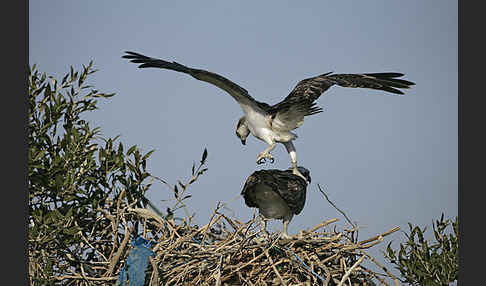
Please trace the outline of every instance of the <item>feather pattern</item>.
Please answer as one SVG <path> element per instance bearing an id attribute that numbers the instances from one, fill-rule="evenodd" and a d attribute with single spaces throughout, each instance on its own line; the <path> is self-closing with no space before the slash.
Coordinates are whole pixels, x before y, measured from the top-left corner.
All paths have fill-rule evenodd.
<path id="1" fill-rule="evenodd" d="M 139 68 L 158 68 L 167 69 L 188 74 L 197 79 L 214 85 L 222 89 L 232 96 L 241 106 L 245 113 L 249 110 L 246 108 L 252 108 L 261 112 L 262 113 L 269 109 L 269 105 L 265 103 L 257 101 L 249 95 L 248 91 L 242 87 L 226 78 L 218 74 L 204 70 L 191 68 L 175 62 L 169 62 L 164 60 L 148 57 L 141 54 L 129 51 L 126 51 L 126 55 L 122 56 L 122 58 L 130 59 L 130 62 L 135 63 L 139 63 Z"/>
<path id="2" fill-rule="evenodd" d="M 386 91 L 395 94 L 404 94 L 398 88 L 409 88 L 415 83 L 397 78 L 404 75 L 400 73 L 377 73 L 355 74 L 330 74 L 333 72 L 329 72 L 318 76 L 301 80 L 284 100 L 272 106 L 268 111 L 271 115 L 273 119 L 275 127 L 280 131 L 289 131 L 298 128 L 303 124 L 304 116 L 310 116 L 322 112 L 322 108 L 318 107 L 315 102 L 319 97 L 333 85 L 338 85 L 343 87 L 358 88 L 366 88 Z"/>
<path id="3" fill-rule="evenodd" d="M 258 101 L 251 97 L 246 89 L 218 74 L 201 69 L 191 68 L 176 62 L 170 62 L 160 59 L 153 58 L 134 52 L 128 51 L 122 57 L 133 63 L 139 64 L 139 68 L 160 68 L 188 74 L 197 79 L 214 85 L 227 92 L 239 103 L 245 114 L 245 128 L 248 128 L 252 135 L 270 144 L 274 142 L 288 142 L 298 137 L 290 131 L 300 127 L 304 122 L 304 117 L 317 114 L 323 111 L 315 102 L 324 92 L 334 85 L 353 88 L 366 88 L 385 91 L 394 94 L 404 94 L 400 89 L 407 89 L 415 83 L 397 78 L 404 75 L 396 72 L 378 73 L 348 74 L 334 74 L 330 72 L 302 80 L 297 84 L 287 97 L 277 104 L 273 105 Z"/>

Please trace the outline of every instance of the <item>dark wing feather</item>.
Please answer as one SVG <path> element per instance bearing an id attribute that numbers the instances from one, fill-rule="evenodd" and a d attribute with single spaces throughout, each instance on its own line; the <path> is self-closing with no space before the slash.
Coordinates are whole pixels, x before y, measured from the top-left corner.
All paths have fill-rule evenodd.
<path id="1" fill-rule="evenodd" d="M 244 197 L 245 203 L 248 207 L 253 208 L 257 208 L 258 206 L 256 201 L 254 192 L 253 191 L 255 186 L 259 184 L 261 182 L 260 178 L 256 172 L 254 173 L 248 177 L 243 188 L 240 194 Z"/>
<path id="2" fill-rule="evenodd" d="M 278 178 L 277 181 L 280 186 L 276 189 L 280 195 L 287 203 L 292 212 L 297 215 L 303 210 L 305 204 L 306 198 L 306 194 L 307 182 L 300 177 L 295 175 L 289 170 L 285 171 L 281 171 L 274 174 Z"/>
<path id="3" fill-rule="evenodd" d="M 328 78 L 336 84 L 343 87 L 366 88 L 386 91 L 390 93 L 403 95 L 404 93 L 397 88 L 407 89 L 416 84 L 415 83 L 401 79 L 395 79 L 404 75 L 405 74 L 399 73 L 367 73 L 365 74 L 337 74 L 328 76 Z"/>
<path id="4" fill-rule="evenodd" d="M 295 214 L 299 214 L 302 210 L 305 204 L 307 182 L 300 177 L 295 175 L 289 170 L 284 171 L 275 169 L 271 169 L 269 170 L 264 170 L 256 171 L 251 175 L 247 179 L 241 193 L 245 200 L 245 204 L 249 207 L 258 207 L 253 190 L 259 184 L 265 184 L 270 187 L 283 198 L 288 205 L 291 211 Z"/>
<path id="5" fill-rule="evenodd" d="M 384 91 L 395 94 L 404 94 L 399 88 L 404 89 L 409 88 L 416 83 L 405 80 L 396 78 L 404 75 L 396 72 L 384 73 L 348 74 L 331 74 L 330 72 L 318 76 L 301 80 L 284 100 L 272 106 L 268 112 L 272 115 L 276 129 L 287 131 L 295 129 L 303 124 L 304 116 L 307 116 L 322 112 L 322 109 L 316 106 L 315 102 L 320 96 L 323 93 L 333 85 L 338 85 L 343 87 L 360 88 L 366 88 Z"/>
<path id="6" fill-rule="evenodd" d="M 240 105 L 245 112 L 247 112 L 249 108 L 263 112 L 271 107 L 265 103 L 257 101 L 250 96 L 247 90 L 237 84 L 222 76 L 215 73 L 200 69 L 196 69 L 185 66 L 176 62 L 170 62 L 160 59 L 153 58 L 137 53 L 129 51 L 126 51 L 126 55 L 122 56 L 122 58 L 130 59 L 131 62 L 140 64 L 138 68 L 159 68 L 171 70 L 188 74 L 197 79 L 214 85 L 222 89 L 232 96 Z"/>

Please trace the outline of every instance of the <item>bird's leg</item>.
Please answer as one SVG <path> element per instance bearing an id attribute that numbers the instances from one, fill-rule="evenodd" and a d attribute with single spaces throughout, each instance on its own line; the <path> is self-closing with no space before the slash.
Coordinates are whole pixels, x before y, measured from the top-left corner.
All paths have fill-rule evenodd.
<path id="1" fill-rule="evenodd" d="M 269 145 L 269 147 L 267 148 L 262 152 L 258 154 L 257 159 L 257 164 L 261 164 L 265 163 L 267 158 L 271 160 L 269 161 L 272 163 L 274 162 L 274 158 L 273 157 L 270 153 L 274 148 L 276 144 L 275 142 L 271 142 Z"/>
<path id="2" fill-rule="evenodd" d="M 287 217 L 284 217 L 283 222 L 283 227 L 282 238 L 286 239 L 290 239 L 292 237 L 290 236 L 289 236 L 287 231 L 288 225 L 291 220 L 293 216 L 292 214 Z"/>
<path id="3" fill-rule="evenodd" d="M 307 182 L 307 178 L 301 174 L 299 170 L 298 171 L 296 161 L 292 161 L 293 169 L 293 174 L 299 176 Z"/>
<path id="4" fill-rule="evenodd" d="M 266 230 L 266 220 L 260 213 L 259 216 L 261 224 L 261 230 L 263 234 L 264 238 L 266 238 L 266 240 L 269 236 L 267 231 Z"/>
<path id="5" fill-rule="evenodd" d="M 297 168 L 297 159 L 296 150 L 291 140 L 287 142 L 283 142 L 283 143 L 286 148 L 286 149 L 290 156 L 292 165 L 293 167 L 293 174 L 299 176 L 305 180 L 307 181 L 307 180 L 300 172 Z"/>

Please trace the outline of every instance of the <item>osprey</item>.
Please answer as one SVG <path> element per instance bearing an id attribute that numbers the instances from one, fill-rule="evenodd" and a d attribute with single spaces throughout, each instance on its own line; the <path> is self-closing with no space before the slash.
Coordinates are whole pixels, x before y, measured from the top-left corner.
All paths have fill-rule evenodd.
<path id="1" fill-rule="evenodd" d="M 293 168 L 293 173 L 305 178 L 299 171 L 297 167 L 297 153 L 292 141 L 296 139 L 297 135 L 291 131 L 301 126 L 304 121 L 304 117 L 322 112 L 322 108 L 318 107 L 315 102 L 321 94 L 334 85 L 356 88 L 366 88 L 384 91 L 395 94 L 404 94 L 399 89 L 409 88 L 415 83 L 397 78 L 404 75 L 396 72 L 380 73 L 344 74 L 334 74 L 330 72 L 302 80 L 297 84 L 287 97 L 277 104 L 273 105 L 258 101 L 249 95 L 248 91 L 237 84 L 222 76 L 215 73 L 200 69 L 191 68 L 175 62 L 169 62 L 161 59 L 151 58 L 135 52 L 126 51 L 126 55 L 122 56 L 131 62 L 140 64 L 138 68 L 159 68 L 171 70 L 188 74 L 197 79 L 217 86 L 233 97 L 243 110 L 244 114 L 239 120 L 236 126 L 236 134 L 245 146 L 247 136 L 250 134 L 267 143 L 269 147 L 258 154 L 256 162 L 262 165 L 268 158 L 272 164 L 274 160 L 270 153 L 277 143 L 282 143 L 289 154 Z"/>
<path id="2" fill-rule="evenodd" d="M 276 169 L 256 171 L 251 175 L 247 179 L 241 193 L 247 206 L 259 209 L 259 214 L 262 224 L 263 233 L 267 236 L 266 227 L 266 221 L 270 219 L 283 219 L 283 238 L 289 238 L 287 227 L 293 216 L 299 214 L 303 209 L 306 198 L 306 192 L 307 184 L 306 179 L 310 184 L 311 180 L 309 170 L 299 165 L 298 170 L 306 178 L 305 180 L 293 174 L 293 170 L 278 170 Z"/>

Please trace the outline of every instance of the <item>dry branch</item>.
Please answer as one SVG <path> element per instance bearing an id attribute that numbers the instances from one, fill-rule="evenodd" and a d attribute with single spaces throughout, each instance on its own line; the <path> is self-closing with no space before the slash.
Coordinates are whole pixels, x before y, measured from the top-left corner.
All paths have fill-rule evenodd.
<path id="1" fill-rule="evenodd" d="M 190 225 L 185 219 L 178 225 L 148 209 L 135 208 L 118 199 L 118 204 L 111 213 L 107 211 L 101 212 L 99 220 L 106 221 L 106 229 L 114 240 L 101 243 L 96 240 L 96 235 L 81 238 L 98 254 L 99 261 L 91 263 L 83 262 L 80 271 L 62 274 L 55 278 L 63 285 L 105 285 L 116 280 L 125 263 L 131 247 L 129 243 L 135 236 L 133 221 L 140 221 L 143 229 L 138 231 L 154 243 L 155 257 L 150 259 L 146 277 L 148 285 L 336 285 L 340 284 L 363 285 L 386 285 L 382 275 L 365 268 L 362 262 L 368 260 L 380 266 L 380 264 L 364 250 L 382 241 L 384 237 L 398 230 L 394 228 L 375 236 L 357 243 L 352 241 L 348 236 L 349 232 L 357 231 L 357 228 L 339 232 L 333 224 L 339 220 L 332 218 L 304 230 L 290 239 L 282 239 L 279 232 L 272 234 L 267 238 L 263 237 L 255 217 L 246 222 L 241 222 L 222 213 L 220 202 L 216 207 L 207 224 L 203 226 Z M 388 276 L 396 281 L 396 277 L 387 272 Z M 113 221 L 117 221 L 120 225 L 114 228 Z M 31 263 L 31 269 L 35 269 L 35 263 Z M 97 265 L 91 268 L 86 265 Z"/>

